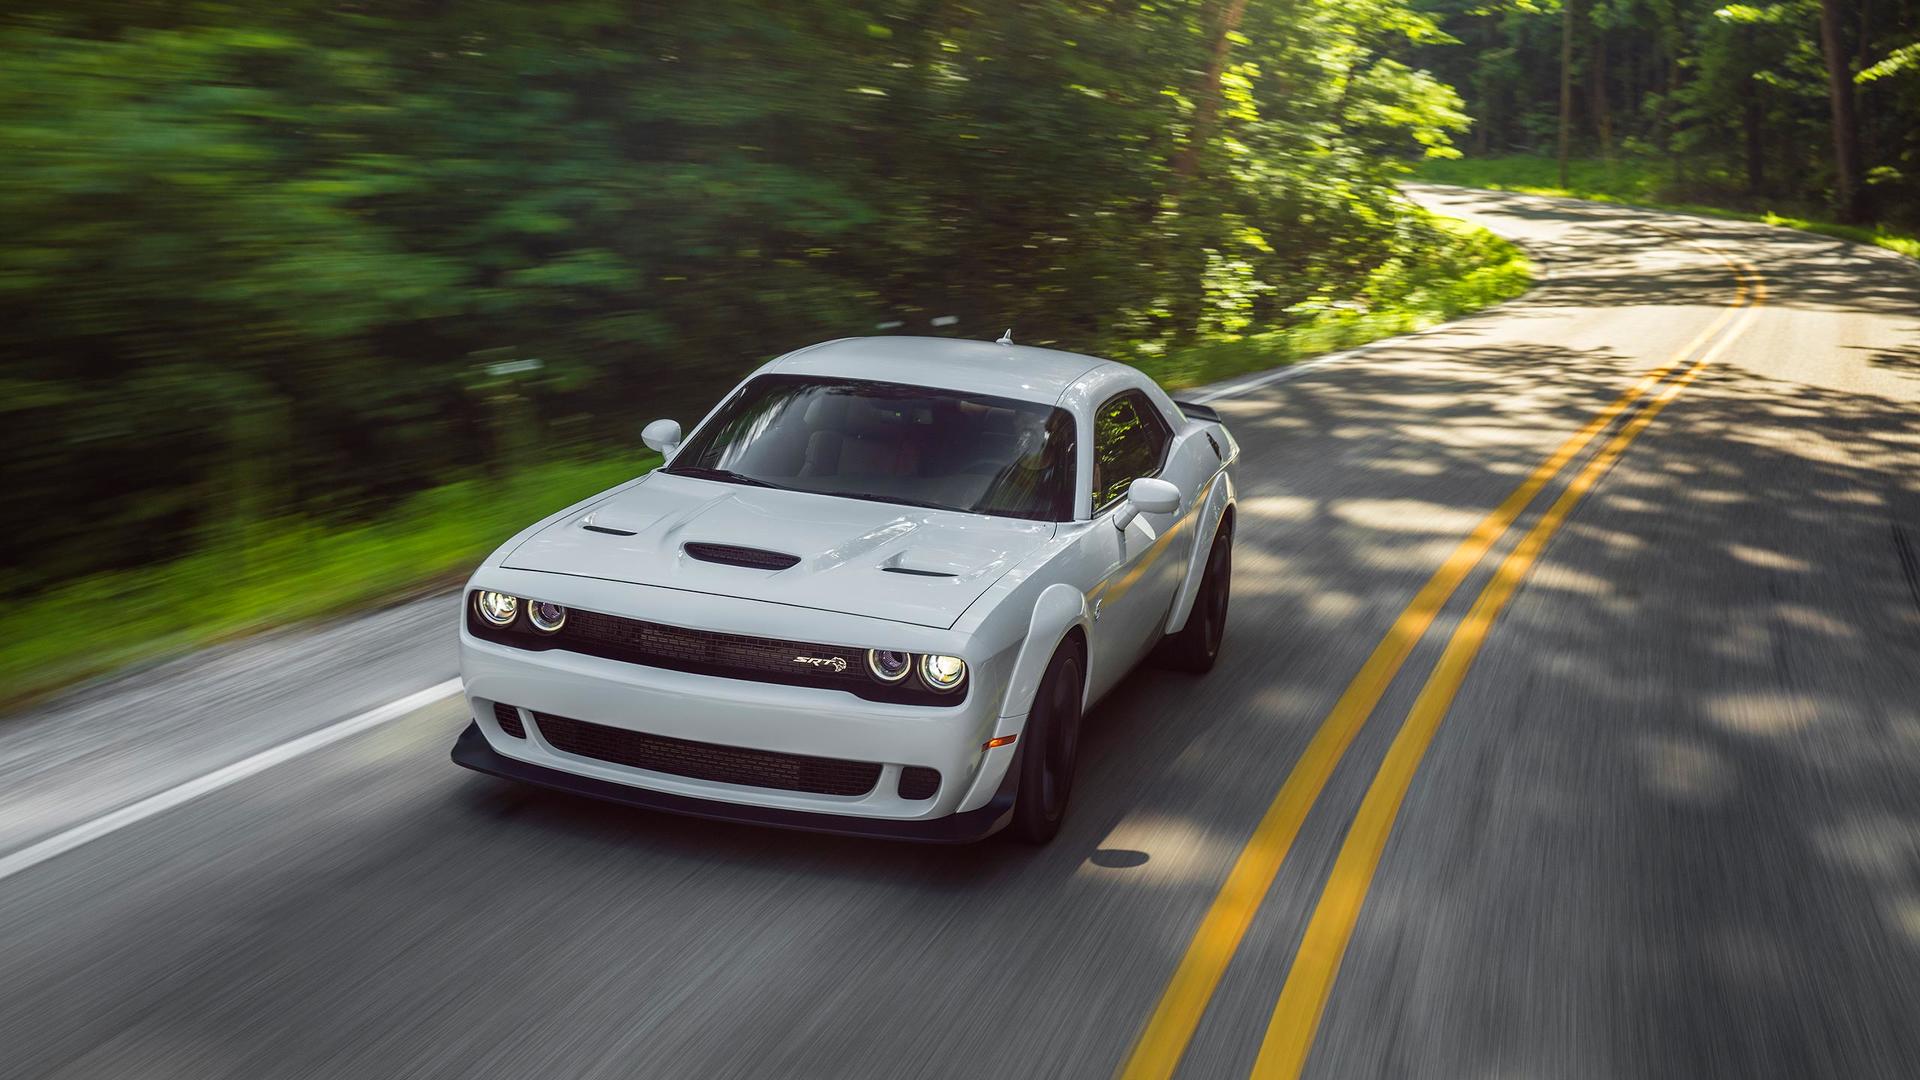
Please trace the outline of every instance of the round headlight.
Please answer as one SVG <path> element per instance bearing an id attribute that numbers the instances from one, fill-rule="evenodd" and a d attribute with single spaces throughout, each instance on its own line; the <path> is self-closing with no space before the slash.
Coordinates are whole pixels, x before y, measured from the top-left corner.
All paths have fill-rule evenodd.
<path id="1" fill-rule="evenodd" d="M 505 627 L 514 622 L 519 606 L 518 598 L 507 594 L 486 590 L 476 592 L 474 604 L 476 612 L 489 624 L 499 627 Z"/>
<path id="2" fill-rule="evenodd" d="M 958 687 L 966 676 L 966 664 L 961 658 L 947 655 L 928 654 L 921 657 L 919 663 L 920 678 L 930 687 L 941 692 L 950 691 Z"/>
<path id="3" fill-rule="evenodd" d="M 883 682 L 896 683 L 905 678 L 912 669 L 912 656 L 909 652 L 869 649 L 867 655 L 867 664 L 872 675 Z"/>
<path id="4" fill-rule="evenodd" d="M 563 606 L 551 602 L 537 601 L 529 601 L 528 608 L 529 621 L 538 630 L 544 633 L 553 633 L 559 631 L 565 623 L 567 611 Z"/>

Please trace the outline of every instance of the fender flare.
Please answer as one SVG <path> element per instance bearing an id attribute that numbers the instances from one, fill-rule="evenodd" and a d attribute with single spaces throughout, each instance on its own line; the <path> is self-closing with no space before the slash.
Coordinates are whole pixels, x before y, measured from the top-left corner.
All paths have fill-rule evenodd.
<path id="1" fill-rule="evenodd" d="M 1230 476 L 1223 470 L 1208 488 L 1205 503 L 1198 513 L 1187 572 L 1177 593 L 1165 627 L 1165 634 L 1179 633 L 1184 628 L 1195 602 L 1213 539 L 1221 521 L 1235 500 Z"/>
<path id="2" fill-rule="evenodd" d="M 1013 668 L 1001 706 L 1001 717 L 1019 716 L 1023 718 L 1030 710 L 1041 681 L 1058 645 L 1075 626 L 1080 627 L 1084 637 L 1092 622 L 1085 595 L 1066 583 L 1056 583 L 1045 588 L 1035 602 L 1027 633 Z"/>

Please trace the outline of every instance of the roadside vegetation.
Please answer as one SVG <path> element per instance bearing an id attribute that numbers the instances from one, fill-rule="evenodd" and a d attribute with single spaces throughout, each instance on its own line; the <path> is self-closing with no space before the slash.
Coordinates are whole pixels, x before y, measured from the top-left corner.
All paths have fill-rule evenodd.
<path id="1" fill-rule="evenodd" d="M 496 478 L 471 477 L 422 491 L 382 518 L 352 525 L 290 517 L 259 521 L 243 537 L 155 565 L 96 573 L 42 591 L 0 612 L 0 702 L 18 702 L 34 694 L 131 663 L 319 616 L 390 603 L 462 580 L 490 549 L 541 517 L 654 466 L 658 458 L 643 451 L 623 459 L 548 462 Z"/>
<path id="2" fill-rule="evenodd" d="M 1407 0 L 1091 5 L 1065 1 L 963 5 L 743 1 L 634 8 L 607 0 L 159 5 L 27 0 L 0 13 L 0 154 L 0 412 L 14 449 L 0 461 L 0 580 L 11 597 L 0 654 L 0 701 L 133 659 L 383 598 L 456 575 L 514 527 L 640 469 L 638 427 L 662 414 L 689 421 L 746 368 L 801 343 L 860 333 L 939 333 L 1064 347 L 1138 361 L 1175 385 L 1218 378 L 1440 319 L 1524 288 L 1524 267 L 1505 245 L 1433 219 L 1398 194 L 1395 182 L 1467 129 L 1456 92 L 1412 63 L 1437 28 Z"/>
<path id="3" fill-rule="evenodd" d="M 1496 157 L 1426 161 L 1417 174 L 1419 179 L 1445 184 L 1534 194 L 1567 196 L 1703 215 L 1757 221 L 1879 246 L 1920 259 L 1920 236 L 1894 231 L 1885 226 L 1848 225 L 1821 219 L 1819 207 L 1784 203 L 1779 200 L 1745 195 L 1732 185 L 1675 177 L 1672 164 L 1647 159 L 1573 160 L 1568 164 L 1568 184 L 1560 186 L 1557 161 L 1541 155 L 1511 155 Z"/>

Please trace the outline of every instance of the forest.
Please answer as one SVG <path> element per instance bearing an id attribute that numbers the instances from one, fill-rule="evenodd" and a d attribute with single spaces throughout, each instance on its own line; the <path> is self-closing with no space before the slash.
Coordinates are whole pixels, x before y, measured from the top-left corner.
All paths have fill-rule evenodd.
<path id="1" fill-rule="evenodd" d="M 1779 200 L 1843 219 L 1913 223 L 1920 184 L 1920 43 L 1913 0 L 1795 0 L 1763 8 L 1658 0 L 1283 0 L 1115 0 L 635 3 L 618 0 L 227 3 L 21 0 L 0 13 L 0 153 L 0 405 L 14 448 L 0 465 L 5 584 L 22 600 L 0 622 L 9 640 L 0 689 L 56 680 L 182 636 L 201 641 L 455 577 L 517 525 L 646 467 L 638 428 L 658 415 L 690 423 L 741 374 L 777 353 L 826 338 L 871 333 L 955 334 L 1085 350 L 1138 364 L 1172 386 L 1189 385 L 1445 319 L 1525 290 L 1528 267 L 1511 244 L 1420 210 L 1397 186 L 1420 168 L 1528 154 L 1632 163 L 1693 198 Z"/>
<path id="2" fill-rule="evenodd" d="M 0 141 L 9 163 L 0 187 L 0 318 L 6 422 L 19 448 L 5 463 L 6 567 L 17 590 L 180 557 L 284 515 L 347 524 L 394 511 L 407 496 L 452 479 L 570 455 L 639 452 L 638 426 L 660 414 L 691 422 L 741 372 L 779 352 L 825 338 L 875 332 L 967 333 L 1140 357 L 1307 318 L 1325 308 L 1391 305 L 1447 266 L 1460 244 L 1394 192 L 1405 163 L 1466 125 L 1454 91 L 1405 62 L 1434 25 L 1400 0 L 1290 4 L 884 3 L 428 3 L 89 3 L 11 4 L 0 37 L 10 76 L 0 91 Z"/>
<path id="3" fill-rule="evenodd" d="M 1797 212 L 1850 224 L 1881 222 L 1914 231 L 1920 224 L 1920 5 L 1911 0 L 1786 0 L 1773 4 L 1720 3 L 1703 0 L 1495 0 L 1491 3 L 1424 0 L 1417 6 L 1444 31 L 1440 41 L 1417 49 L 1414 64 L 1457 89 L 1474 121 L 1461 146 L 1470 159 L 1514 153 L 1554 156 L 1561 188 L 1567 187 L 1569 161 L 1585 158 L 1650 167 L 1656 186 L 1676 199 Z"/>

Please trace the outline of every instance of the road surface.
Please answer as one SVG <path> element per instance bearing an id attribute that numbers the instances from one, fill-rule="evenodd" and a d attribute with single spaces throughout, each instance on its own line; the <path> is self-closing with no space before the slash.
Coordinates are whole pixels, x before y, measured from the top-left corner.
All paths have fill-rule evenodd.
<path id="1" fill-rule="evenodd" d="M 453 600 L 436 596 L 351 622 L 277 635 L 136 673 L 0 724 L 0 1077 L 1292 1077 L 1908 1077 L 1920 1075 L 1920 272 L 1899 257 L 1808 234 L 1570 201 L 1427 188 L 1419 197 L 1523 242 L 1549 273 L 1529 296 L 1463 321 L 1218 395 L 1246 453 L 1234 597 L 1222 664 L 1205 680 L 1143 671 L 1094 713 L 1071 819 L 1052 847 L 935 848 L 834 839 L 679 819 L 536 792 L 456 769 L 446 753 L 465 720 L 457 697 L 371 714 L 454 675 Z"/>

